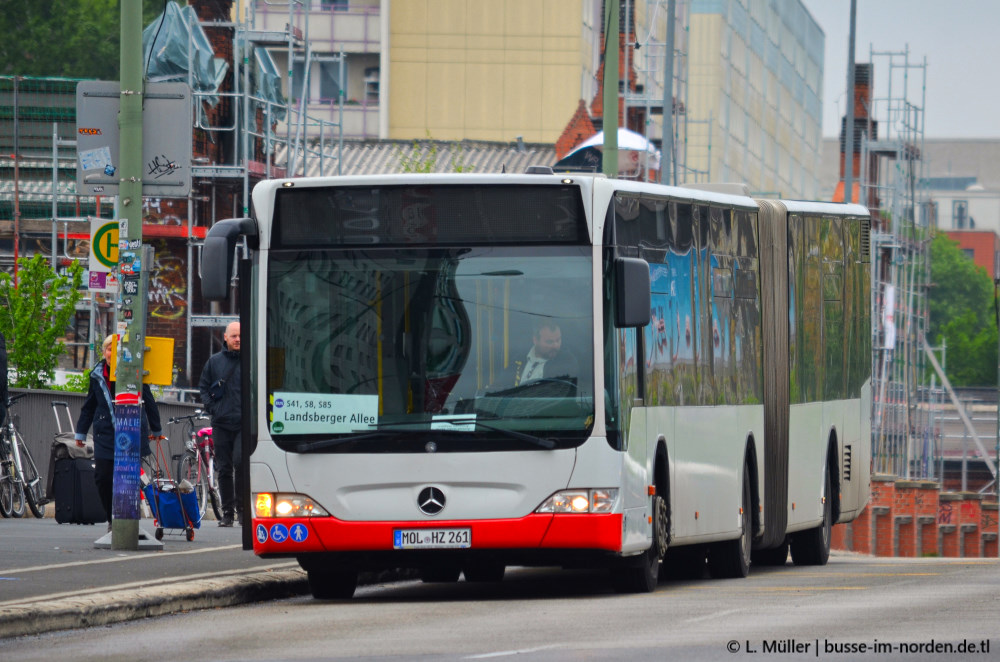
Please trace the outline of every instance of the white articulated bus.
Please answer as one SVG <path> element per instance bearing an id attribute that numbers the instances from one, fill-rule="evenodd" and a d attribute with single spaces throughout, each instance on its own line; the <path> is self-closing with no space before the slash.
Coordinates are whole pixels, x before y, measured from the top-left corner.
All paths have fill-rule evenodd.
<path id="1" fill-rule="evenodd" d="M 829 556 L 831 524 L 856 518 L 869 496 L 871 370 L 869 212 L 858 205 L 773 200 L 574 174 L 477 175 L 463 174 L 330 177 L 264 181 L 252 190 L 253 218 L 217 222 L 206 239 L 201 266 L 205 298 L 228 298 L 236 244 L 246 243 L 238 258 L 243 348 L 245 513 L 244 541 L 260 556 L 293 556 L 307 572 L 313 595 L 323 598 L 353 596 L 359 571 L 416 567 L 426 581 L 499 581 L 509 565 L 606 567 L 619 591 L 652 591 L 660 576 L 745 577 L 751 564 L 784 564 L 790 550 L 795 564 L 824 564 Z"/>

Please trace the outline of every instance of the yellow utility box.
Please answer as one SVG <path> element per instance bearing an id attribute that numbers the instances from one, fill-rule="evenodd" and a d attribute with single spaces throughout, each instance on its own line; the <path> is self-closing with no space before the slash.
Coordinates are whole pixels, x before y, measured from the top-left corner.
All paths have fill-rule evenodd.
<path id="1" fill-rule="evenodd" d="M 174 338 L 146 336 L 144 340 L 143 365 L 144 372 L 143 383 L 148 384 L 168 386 L 172 384 L 173 374 Z M 113 349 L 110 369 L 111 379 L 115 380 L 119 353 L 117 345 L 119 337 L 116 333 L 112 345 Z"/>

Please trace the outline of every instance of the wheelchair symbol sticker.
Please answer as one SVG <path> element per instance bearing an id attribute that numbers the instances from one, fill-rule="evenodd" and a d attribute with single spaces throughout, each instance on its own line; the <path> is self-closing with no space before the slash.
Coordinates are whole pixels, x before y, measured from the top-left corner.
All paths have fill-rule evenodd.
<path id="1" fill-rule="evenodd" d="M 255 534 L 258 543 L 262 544 L 266 542 L 268 538 L 267 530 L 265 526 L 261 524 L 257 524 Z"/>
<path id="2" fill-rule="evenodd" d="M 284 543 L 288 538 L 288 528 L 283 524 L 273 524 L 270 529 L 270 536 L 273 541 L 277 543 Z"/>
<path id="3" fill-rule="evenodd" d="M 308 529 L 301 523 L 296 523 L 290 528 L 289 535 L 294 542 L 301 543 L 305 541 L 308 537 Z"/>

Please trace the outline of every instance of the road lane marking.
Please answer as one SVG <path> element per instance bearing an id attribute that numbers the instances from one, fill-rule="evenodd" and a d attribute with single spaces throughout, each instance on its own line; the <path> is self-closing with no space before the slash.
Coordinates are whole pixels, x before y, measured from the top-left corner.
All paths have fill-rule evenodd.
<path id="1" fill-rule="evenodd" d="M 685 624 L 693 623 L 705 620 L 716 619 L 735 613 L 742 612 L 742 609 L 732 609 L 723 611 L 711 613 L 703 616 L 686 619 L 682 622 Z"/>
<path id="2" fill-rule="evenodd" d="M 502 651 L 491 653 L 468 656 L 464 659 L 485 659 L 499 657 L 518 655 L 537 652 L 545 650 L 549 650 L 562 647 L 564 644 L 552 644 L 548 645 L 525 649 Z"/>
<path id="3" fill-rule="evenodd" d="M 77 597 L 140 588 L 147 588 L 203 579 L 211 579 L 264 572 L 298 566 L 298 562 L 292 561 L 277 564 L 263 568 L 248 568 L 226 571 L 217 571 L 177 576 L 153 580 L 146 580 L 80 590 L 49 594 L 27 598 L 4 601 L 0 601 L 0 609 L 8 607 L 24 605 L 72 597 Z"/>
<path id="4" fill-rule="evenodd" d="M 59 569 L 88 565 L 137 560 L 149 561 L 150 555 L 135 555 L 133 556 L 120 556 L 112 558 L 90 560 L 40 566 L 34 566 L 23 568 L 0 569 L 0 575 L 6 576 L 31 572 Z M 195 554 L 236 549 L 241 549 L 243 545 L 235 544 L 207 548 L 174 552 L 156 552 L 157 558 L 165 556 Z"/>
<path id="5" fill-rule="evenodd" d="M 788 587 L 760 587 L 752 590 L 764 592 L 766 591 L 777 592 L 806 591 L 844 591 L 869 590 L 873 587 L 867 586 L 824 587 L 822 586 L 790 586 Z"/>
<path id="6" fill-rule="evenodd" d="M 942 574 L 938 572 L 901 572 L 897 573 L 891 572 L 874 572 L 870 573 L 864 572 L 844 572 L 842 573 L 816 573 L 796 574 L 795 577 L 807 577 L 811 578 L 836 576 L 855 577 L 895 577 L 918 576 L 938 576 Z"/>

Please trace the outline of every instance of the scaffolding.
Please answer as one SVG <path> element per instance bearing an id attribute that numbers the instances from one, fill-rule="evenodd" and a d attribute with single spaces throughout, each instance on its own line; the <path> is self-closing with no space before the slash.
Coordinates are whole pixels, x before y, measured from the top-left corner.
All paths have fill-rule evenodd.
<path id="1" fill-rule="evenodd" d="M 661 168 L 670 163 L 673 169 L 665 181 L 675 183 L 708 181 L 710 176 L 711 132 L 712 120 L 691 120 L 687 112 L 688 102 L 688 65 L 690 0 L 676 0 L 673 70 L 673 95 L 670 119 L 666 124 L 672 128 L 673 160 L 664 153 L 661 157 Z M 644 125 L 641 132 L 651 142 L 663 144 L 663 123 L 657 124 L 652 117 L 664 113 L 664 73 L 666 64 L 666 42 L 660 38 L 656 26 L 667 25 L 666 14 L 669 6 L 667 0 L 649 0 L 645 5 L 646 25 L 640 28 L 641 34 L 636 34 L 636 50 L 625 49 L 626 57 L 629 52 L 638 53 L 631 65 L 637 76 L 640 89 L 632 90 L 626 86 L 623 99 L 626 117 L 628 106 L 644 107 Z M 704 125 L 697 135 L 706 135 L 708 140 L 707 150 L 709 155 L 705 171 L 690 167 L 688 155 L 693 125 Z M 625 10 L 630 13 L 632 5 L 638 4 L 642 0 L 625 0 Z"/>
<path id="2" fill-rule="evenodd" d="M 924 144 L 924 105 L 926 94 L 926 59 L 914 63 L 907 48 L 899 52 L 870 50 L 870 71 L 878 71 L 884 81 L 885 96 L 872 96 L 860 137 L 860 188 L 862 199 L 875 214 L 871 237 L 873 256 L 873 377 L 872 454 L 874 472 L 908 479 L 941 478 L 935 460 L 943 452 L 932 414 L 942 393 L 930 384 L 926 368 L 925 335 L 929 320 L 928 291 L 930 280 L 929 246 L 932 236 L 927 194 L 920 184 L 925 179 Z"/>
<path id="3" fill-rule="evenodd" d="M 339 174 L 343 140 L 342 123 L 312 118 L 305 112 L 309 102 L 308 71 L 312 56 L 307 36 L 290 21 L 281 32 L 254 29 L 254 3 L 248 3 L 242 20 L 232 21 L 226 15 L 207 20 L 195 18 L 186 25 L 189 64 L 193 65 L 199 30 L 211 35 L 212 56 L 224 60 L 230 71 L 219 89 L 201 90 L 194 84 L 194 65 L 179 77 L 191 86 L 195 120 L 191 135 L 195 143 L 191 191 L 186 198 L 143 199 L 145 205 L 154 207 L 185 221 L 163 237 L 183 238 L 186 255 L 184 294 L 186 337 L 183 373 L 191 380 L 193 332 L 198 328 L 221 327 L 236 317 L 235 297 L 227 304 L 212 304 L 209 311 L 195 312 L 194 283 L 206 230 L 221 218 L 249 214 L 251 186 L 260 179 L 305 174 Z M 9 147 L 0 159 L 0 172 L 10 170 L 10 177 L 0 177 L 0 211 L 22 222 L 8 230 L 28 252 L 48 254 L 53 261 L 86 260 L 90 218 L 111 216 L 112 201 L 78 193 L 75 182 L 77 164 L 75 91 L 78 80 L 13 77 L 0 77 L 0 105 L 10 110 L 13 125 L 0 142 Z M 73 352 L 73 369 L 88 367 L 95 359 L 94 340 L 114 331 L 114 297 L 93 293 L 78 306 L 75 341 L 83 355 Z M 289 98 L 276 100 L 274 90 L 265 89 L 267 72 L 280 80 L 268 50 L 285 49 L 289 62 L 304 62 L 306 79 L 297 106 Z M 343 53 L 323 56 L 325 61 L 339 61 L 341 88 L 344 80 Z M 289 6 L 289 17 L 304 1 L 293 0 Z M 14 209 L 5 209 L 5 200 L 14 200 Z M 343 94 L 338 101 L 342 118 Z"/>

